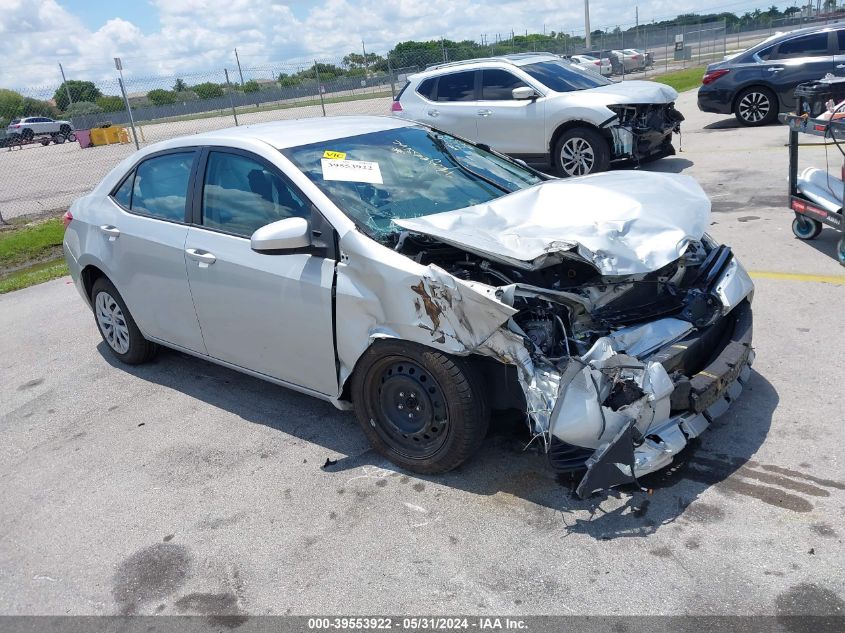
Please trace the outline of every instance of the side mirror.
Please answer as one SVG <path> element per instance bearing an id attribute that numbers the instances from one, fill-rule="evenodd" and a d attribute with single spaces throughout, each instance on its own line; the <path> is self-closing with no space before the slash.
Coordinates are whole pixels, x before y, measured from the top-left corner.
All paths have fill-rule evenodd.
<path id="1" fill-rule="evenodd" d="M 515 88 L 512 91 L 512 95 L 515 100 L 520 100 L 535 99 L 540 96 L 533 88 L 526 86 Z"/>
<path id="2" fill-rule="evenodd" d="M 305 219 L 300 217 L 290 217 L 271 223 L 256 230 L 251 237 L 251 249 L 257 252 L 262 253 L 293 250 L 305 248 L 311 245 L 309 222 Z"/>

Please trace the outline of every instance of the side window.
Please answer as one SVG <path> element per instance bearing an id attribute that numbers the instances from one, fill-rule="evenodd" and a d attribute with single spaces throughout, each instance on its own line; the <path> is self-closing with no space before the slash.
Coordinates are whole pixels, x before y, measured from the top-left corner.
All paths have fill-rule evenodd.
<path id="1" fill-rule="evenodd" d="M 203 207 L 202 224 L 207 227 L 221 230 L 248 238 L 257 229 L 272 222 L 290 217 L 301 217 L 310 218 L 311 204 L 276 172 L 269 169 L 259 162 L 241 155 L 222 152 L 209 152 L 203 189 Z"/>
<path id="2" fill-rule="evenodd" d="M 469 71 L 440 76 L 437 91 L 437 101 L 441 102 L 446 101 L 470 101 L 475 100 L 475 91 L 474 87 L 475 79 L 475 71 Z"/>
<path id="3" fill-rule="evenodd" d="M 184 222 L 186 201 L 191 169 L 195 152 L 169 154 L 148 159 L 140 164 L 136 169 L 132 193 L 131 210 L 139 213 L 166 220 Z"/>
<path id="4" fill-rule="evenodd" d="M 498 69 L 486 69 L 482 71 L 481 100 L 513 100 L 512 91 L 515 88 L 527 86 L 525 83 L 510 73 L 506 71 Z"/>
<path id="5" fill-rule="evenodd" d="M 827 54 L 828 50 L 828 32 L 807 35 L 791 39 L 780 44 L 775 57 L 779 59 L 792 58 L 810 56 L 822 56 Z"/>
<path id="6" fill-rule="evenodd" d="M 116 202 L 126 209 L 131 209 L 131 195 L 133 187 L 135 174 L 134 169 L 124 180 L 123 182 L 113 195 Z"/>
<path id="7" fill-rule="evenodd" d="M 756 55 L 759 59 L 764 60 L 768 60 L 771 56 L 775 46 L 770 46 L 757 52 Z"/>
<path id="8" fill-rule="evenodd" d="M 434 95 L 436 82 L 436 78 L 430 78 L 425 80 L 418 86 L 417 91 L 420 95 L 430 100 L 434 100 Z"/>
<path id="9" fill-rule="evenodd" d="M 837 48 L 839 53 L 841 54 L 845 53 L 845 30 L 838 30 L 837 33 Z"/>

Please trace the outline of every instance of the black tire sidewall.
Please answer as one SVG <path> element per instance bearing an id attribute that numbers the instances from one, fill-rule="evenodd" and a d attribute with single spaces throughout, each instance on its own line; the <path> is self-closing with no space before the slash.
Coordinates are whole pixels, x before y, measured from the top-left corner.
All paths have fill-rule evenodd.
<path id="1" fill-rule="evenodd" d="M 800 218 L 797 217 L 793 219 L 792 230 L 795 237 L 805 241 L 815 239 L 820 234 L 823 227 L 821 223 L 811 218 L 804 217 Z M 806 223 L 812 226 L 813 228 L 812 232 L 806 235 L 800 234 L 796 227 L 801 223 Z"/>
<path id="2" fill-rule="evenodd" d="M 425 474 L 439 474 L 456 468 L 476 451 L 486 434 L 489 421 L 489 416 L 486 405 L 480 396 L 479 381 L 469 364 L 464 361 L 418 344 L 398 341 L 378 341 L 366 351 L 359 361 L 351 380 L 351 389 L 356 417 L 369 441 L 378 452 L 396 464 L 410 471 Z M 409 457 L 391 445 L 372 425 L 380 423 L 379 403 L 376 398 L 379 373 L 375 370 L 386 357 L 409 360 L 423 367 L 438 384 L 444 397 L 447 411 L 446 440 L 433 455 L 423 458 Z M 457 376 L 448 374 L 447 366 L 457 369 Z"/>
<path id="3" fill-rule="evenodd" d="M 594 164 L 590 174 L 602 172 L 608 170 L 610 166 L 610 147 L 606 139 L 598 132 L 586 127 L 577 127 L 566 131 L 560 137 L 555 144 L 554 148 L 553 165 L 558 175 L 562 177 L 576 177 L 565 173 L 562 166 L 561 151 L 564 143 L 573 138 L 581 138 L 590 144 L 594 153 Z"/>
<path id="4" fill-rule="evenodd" d="M 155 345 L 145 339 L 140 331 L 122 297 L 113 284 L 106 277 L 101 277 L 94 282 L 91 293 L 91 304 L 94 311 L 95 322 L 105 345 L 113 356 L 122 362 L 130 365 L 143 363 L 151 357 L 155 350 Z M 118 352 L 109 344 L 96 316 L 96 298 L 102 291 L 109 294 L 121 308 L 129 333 L 129 348 L 127 352 L 122 354 Z"/>
<path id="5" fill-rule="evenodd" d="M 779 110 L 778 100 L 776 95 L 769 89 L 761 86 L 754 86 L 743 89 L 737 96 L 735 102 L 734 113 L 737 120 L 746 127 L 757 127 L 771 124 L 776 121 Z M 757 122 L 751 122 L 742 118 L 739 112 L 739 106 L 742 99 L 748 94 L 754 92 L 763 94 L 769 99 L 770 105 L 770 109 L 768 114 L 764 118 Z"/>

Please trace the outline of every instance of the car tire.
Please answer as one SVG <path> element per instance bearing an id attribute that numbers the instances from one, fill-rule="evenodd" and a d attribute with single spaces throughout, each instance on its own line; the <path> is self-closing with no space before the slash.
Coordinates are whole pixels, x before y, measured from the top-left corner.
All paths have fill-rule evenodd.
<path id="1" fill-rule="evenodd" d="M 404 469 L 421 474 L 437 474 L 449 471 L 461 465 L 478 450 L 487 432 L 490 417 L 485 401 L 480 395 L 478 378 L 467 360 L 452 357 L 430 348 L 405 341 L 385 340 L 374 343 L 361 358 L 352 377 L 351 392 L 357 418 L 365 434 L 377 452 Z"/>
<path id="2" fill-rule="evenodd" d="M 21 138 L 25 141 L 29 141 L 33 139 L 34 135 L 34 133 L 32 129 L 24 129 L 21 133 Z"/>
<path id="3" fill-rule="evenodd" d="M 60 134 L 61 134 L 66 137 L 70 134 L 71 130 L 71 128 L 68 124 L 64 124 L 60 126 L 59 130 Z"/>
<path id="4" fill-rule="evenodd" d="M 605 171 L 610 167 L 610 148 L 608 142 L 597 131 L 584 127 L 578 127 L 565 131 L 555 144 L 554 154 L 555 168 L 558 174 L 563 177 L 580 176 Z"/>
<path id="5" fill-rule="evenodd" d="M 821 233 L 823 226 L 820 221 L 804 216 L 797 216 L 793 219 L 792 226 L 793 233 L 798 239 L 805 240 L 811 240 L 816 238 Z"/>
<path id="6" fill-rule="evenodd" d="M 49 145 L 50 141 L 50 138 L 46 137 L 42 137 L 39 142 L 42 146 L 46 146 Z"/>
<path id="7" fill-rule="evenodd" d="M 91 296 L 95 319 L 99 331 L 111 353 L 121 362 L 131 365 L 141 364 L 151 359 L 157 351 L 158 346 L 143 337 L 119 292 L 108 279 L 101 277 L 95 281 L 92 289 Z"/>
<path id="8" fill-rule="evenodd" d="M 751 86 L 740 91 L 735 100 L 734 113 L 738 121 L 743 125 L 752 127 L 767 125 L 776 121 L 779 109 L 776 95 L 767 88 L 759 86 Z"/>
<path id="9" fill-rule="evenodd" d="M 53 135 L 52 139 L 55 144 L 62 144 L 67 140 L 65 136 L 61 134 L 58 134 L 54 136 Z"/>

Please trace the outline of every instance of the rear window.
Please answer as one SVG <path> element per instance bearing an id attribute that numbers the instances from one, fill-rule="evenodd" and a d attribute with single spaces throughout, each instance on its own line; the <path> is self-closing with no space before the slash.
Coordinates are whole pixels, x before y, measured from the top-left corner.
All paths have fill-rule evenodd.
<path id="1" fill-rule="evenodd" d="M 396 95 L 394 99 L 394 101 L 399 101 L 402 95 L 411 83 L 406 81 L 406 82 Z"/>
<path id="2" fill-rule="evenodd" d="M 475 71 L 469 71 L 440 76 L 437 89 L 437 101 L 472 101 L 475 97 Z"/>
<path id="3" fill-rule="evenodd" d="M 808 56 L 818 56 L 825 55 L 828 50 L 828 36 L 827 32 L 823 32 L 795 38 L 781 43 L 777 51 L 777 58 L 784 58 Z"/>
<path id="4" fill-rule="evenodd" d="M 567 62 L 548 61 L 529 64 L 521 67 L 522 70 L 547 87 L 557 92 L 567 92 L 599 87 L 613 83 L 597 73 L 579 68 Z"/>
<path id="5" fill-rule="evenodd" d="M 434 100 L 435 91 L 436 83 L 436 78 L 430 78 L 425 80 L 421 83 L 417 89 L 417 92 L 422 96 L 430 100 Z"/>
<path id="6" fill-rule="evenodd" d="M 10 125 L 14 124 L 18 124 L 22 121 L 19 119 L 13 119 L 10 121 Z"/>

